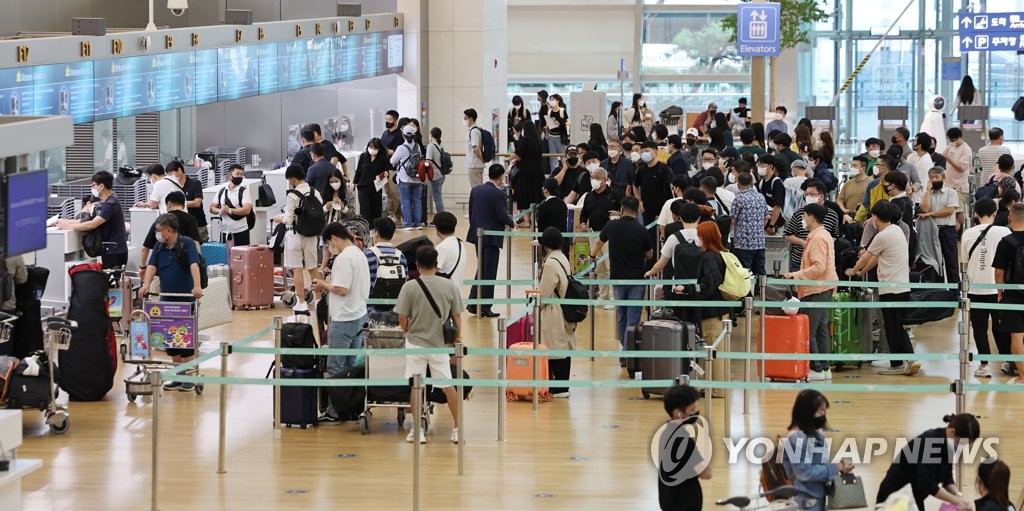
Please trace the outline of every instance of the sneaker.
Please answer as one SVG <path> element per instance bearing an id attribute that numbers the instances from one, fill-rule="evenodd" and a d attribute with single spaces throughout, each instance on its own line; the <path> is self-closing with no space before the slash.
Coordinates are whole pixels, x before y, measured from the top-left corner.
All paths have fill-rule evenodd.
<path id="1" fill-rule="evenodd" d="M 415 229 L 419 230 L 423 230 L 424 229 L 424 225 L 422 224 L 420 224 L 416 226 Z"/>
<path id="2" fill-rule="evenodd" d="M 410 431 L 407 435 L 406 440 L 407 443 L 413 443 L 414 439 L 414 431 Z M 420 437 L 420 444 L 424 444 L 426 443 L 426 439 L 425 435 L 421 430 Z"/>
<path id="3" fill-rule="evenodd" d="M 807 377 L 806 382 L 812 382 L 825 381 L 825 377 L 823 372 L 814 371 L 810 371 Z"/>
<path id="4" fill-rule="evenodd" d="M 830 370 L 823 371 L 823 373 L 826 381 L 831 381 L 833 378 L 832 371 Z"/>
<path id="5" fill-rule="evenodd" d="M 1011 376 L 1016 376 L 1017 372 L 1015 364 L 1008 362 L 1003 362 L 1001 366 L 1001 371 L 1004 375 Z"/>
<path id="6" fill-rule="evenodd" d="M 1018 381 L 1020 377 L 1014 377 L 1007 381 L 1007 384 L 1024 384 L 1024 380 Z"/>
<path id="7" fill-rule="evenodd" d="M 613 305 L 605 305 L 601 307 L 604 310 L 615 310 L 615 306 Z"/>
<path id="8" fill-rule="evenodd" d="M 170 382 L 165 383 L 162 388 L 165 390 L 177 390 L 182 386 L 181 382 L 174 381 L 170 381 Z"/>
<path id="9" fill-rule="evenodd" d="M 871 367 L 881 369 L 885 369 L 889 368 L 891 364 L 889 360 L 877 360 L 871 362 Z"/>
<path id="10" fill-rule="evenodd" d="M 459 433 L 458 428 L 453 428 L 450 438 L 450 442 L 457 444 L 459 441 Z"/>
<path id="11" fill-rule="evenodd" d="M 337 425 L 342 422 L 340 418 L 332 416 L 326 413 L 319 416 L 317 422 L 324 425 Z"/>
<path id="12" fill-rule="evenodd" d="M 408 232 L 414 229 L 413 228 L 412 226 L 404 226 L 399 229 L 399 230 L 404 232 Z"/>
<path id="13" fill-rule="evenodd" d="M 566 398 L 566 399 L 570 397 L 570 394 L 567 390 L 566 392 L 562 392 L 553 394 L 554 399 L 555 398 Z"/>
<path id="14" fill-rule="evenodd" d="M 921 367 L 921 363 L 918 361 L 911 361 L 913 362 L 908 362 L 904 364 L 906 367 L 906 371 L 904 374 L 907 376 L 912 376 L 916 374 L 920 371 Z"/>
<path id="15" fill-rule="evenodd" d="M 181 383 L 177 390 L 184 392 L 189 392 L 194 391 L 195 387 L 196 386 L 192 383 Z"/>
<path id="16" fill-rule="evenodd" d="M 991 378 L 991 372 L 990 368 L 988 364 L 983 364 L 978 367 L 974 373 L 975 378 Z"/>
<path id="17" fill-rule="evenodd" d="M 879 370 L 879 375 L 902 375 L 907 374 L 908 368 L 907 363 L 903 363 L 897 366 L 885 368 Z"/>

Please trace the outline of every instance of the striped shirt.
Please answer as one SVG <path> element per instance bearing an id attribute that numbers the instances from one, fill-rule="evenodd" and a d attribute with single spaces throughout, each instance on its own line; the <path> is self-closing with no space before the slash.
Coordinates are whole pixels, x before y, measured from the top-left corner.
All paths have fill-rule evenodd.
<path id="1" fill-rule="evenodd" d="M 372 290 L 376 280 L 379 263 L 377 255 L 373 249 L 379 250 L 382 255 L 388 255 L 398 252 L 401 264 L 405 269 L 408 276 L 408 264 L 405 255 L 397 251 L 395 247 L 389 243 L 381 242 L 372 247 L 365 250 L 364 253 L 368 261 L 370 276 L 370 289 Z"/>
<path id="2" fill-rule="evenodd" d="M 981 168 L 981 185 L 986 184 L 996 170 L 998 160 L 1003 154 L 1011 155 L 1010 149 L 1003 145 L 993 145 L 989 144 L 979 149 L 977 154 Z"/>

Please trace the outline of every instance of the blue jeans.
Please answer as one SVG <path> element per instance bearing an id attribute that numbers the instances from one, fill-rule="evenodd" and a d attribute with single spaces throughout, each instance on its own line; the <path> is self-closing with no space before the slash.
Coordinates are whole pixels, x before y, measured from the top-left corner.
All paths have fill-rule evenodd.
<path id="1" fill-rule="evenodd" d="M 366 320 L 365 316 L 359 319 L 348 321 L 331 321 L 328 331 L 328 343 L 330 349 L 356 349 L 361 348 L 363 344 L 362 327 Z M 337 378 L 346 370 L 354 366 L 357 356 L 327 356 L 327 378 Z"/>
<path id="2" fill-rule="evenodd" d="M 751 250 L 734 248 L 732 252 L 743 266 L 751 271 L 755 275 L 765 275 L 765 248 Z"/>
<path id="3" fill-rule="evenodd" d="M 626 331 L 628 326 L 634 326 L 639 324 L 643 308 L 641 305 L 629 306 L 621 306 L 616 306 L 616 316 L 618 337 L 623 350 L 627 350 L 626 337 Z M 645 293 L 645 287 L 640 285 L 617 285 L 613 287 L 614 300 L 643 300 Z"/>
<path id="4" fill-rule="evenodd" d="M 404 221 L 403 227 L 413 227 L 418 226 L 423 223 L 422 212 L 422 201 L 423 183 L 399 182 L 399 192 L 402 214 Z"/>
<path id="5" fill-rule="evenodd" d="M 443 185 L 446 178 L 444 175 L 430 182 L 433 199 L 435 206 L 435 213 L 445 212 L 443 200 Z"/>

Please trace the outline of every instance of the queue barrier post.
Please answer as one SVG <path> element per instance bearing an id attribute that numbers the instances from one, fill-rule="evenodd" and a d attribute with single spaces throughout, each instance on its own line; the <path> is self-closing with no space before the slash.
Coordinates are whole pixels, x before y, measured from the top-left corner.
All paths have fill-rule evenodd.
<path id="1" fill-rule="evenodd" d="M 484 229 L 481 227 L 477 227 L 477 268 L 476 277 L 479 281 L 484 279 L 482 272 L 483 264 L 483 250 L 484 242 L 483 238 Z M 481 319 L 483 304 L 478 304 L 474 306 L 475 308 L 477 319 Z M 476 298 L 481 298 L 483 293 L 480 284 L 473 287 L 476 291 Z"/>
<path id="2" fill-rule="evenodd" d="M 752 352 L 753 318 L 754 317 L 753 304 L 753 296 L 748 296 L 744 298 L 744 308 L 746 321 L 745 344 L 745 352 L 748 356 L 744 360 L 744 383 L 750 383 L 751 379 L 751 361 L 749 356 Z M 748 388 L 743 388 L 743 414 L 750 414 L 750 392 Z"/>
<path id="3" fill-rule="evenodd" d="M 151 511 L 158 511 L 159 457 L 158 457 L 159 425 L 159 405 L 161 389 L 161 372 L 154 371 L 150 375 L 150 388 L 153 397 L 152 404 L 151 437 L 151 461 Z"/>
<path id="4" fill-rule="evenodd" d="M 535 296 L 533 315 L 534 314 L 533 358 L 533 378 L 535 381 L 539 380 L 539 348 L 541 332 L 541 297 L 539 291 Z M 535 413 L 539 410 L 539 387 L 535 386 L 532 393 L 532 406 Z"/>
<path id="5" fill-rule="evenodd" d="M 762 303 L 760 310 L 758 342 L 758 352 L 762 354 L 766 351 L 765 341 L 766 329 L 766 323 L 767 311 L 764 303 L 767 299 L 766 297 L 767 279 L 766 275 L 759 275 L 758 279 L 760 291 L 760 298 Z M 762 384 L 765 382 L 764 370 L 759 370 L 759 380 Z M 781 263 L 781 261 L 775 261 L 776 269 Z M 764 368 L 764 363 L 759 361 L 760 367 Z"/>
<path id="6" fill-rule="evenodd" d="M 723 433 L 725 438 L 731 438 L 731 393 L 730 389 L 724 389 L 724 429 Z M 733 327 L 733 323 L 731 319 L 725 319 L 723 322 L 723 330 L 725 333 L 725 347 L 724 351 L 731 352 L 731 338 Z M 721 376 L 724 382 L 731 382 L 731 360 L 725 359 L 724 372 Z"/>
<path id="7" fill-rule="evenodd" d="M 466 348 L 463 343 L 459 342 L 454 344 L 455 350 L 457 381 L 457 412 L 459 432 L 457 450 L 458 448 L 458 475 L 463 477 L 464 461 L 464 450 L 465 436 L 464 417 L 464 403 L 463 399 L 464 391 L 463 366 L 463 358 L 466 353 Z"/>
<path id="8" fill-rule="evenodd" d="M 505 396 L 506 390 L 506 386 L 502 385 L 499 388 L 497 403 L 498 401 L 497 442 L 504 442 L 505 428 L 506 400 Z M 503 348 L 507 346 L 507 318 L 498 318 L 498 344 L 499 348 Z M 506 379 L 506 356 L 499 356 L 497 376 L 500 381 L 504 383 Z"/>
<path id="9" fill-rule="evenodd" d="M 225 465 L 226 463 L 226 419 L 227 397 L 227 384 L 221 384 L 219 390 L 219 433 L 218 456 L 218 465 L 217 474 L 222 474 L 226 473 Z M 228 342 L 220 342 L 221 352 L 220 356 L 221 360 L 220 374 L 221 378 L 226 378 L 228 370 L 228 359 L 231 352 L 231 344 Z"/>
<path id="10" fill-rule="evenodd" d="M 413 439 L 413 510 L 418 511 L 420 507 L 420 439 L 423 434 L 422 425 L 424 390 L 423 374 L 413 374 L 413 380 L 412 391 Z"/>
<path id="11" fill-rule="evenodd" d="M 279 380 L 281 377 L 281 356 L 280 352 L 282 339 L 282 332 L 283 321 L 281 317 L 275 317 L 273 322 L 274 330 L 274 345 L 275 349 L 274 360 L 274 378 Z M 274 404 L 274 427 L 279 433 L 283 428 L 281 421 L 281 389 L 280 385 L 275 385 L 273 394 Z"/>

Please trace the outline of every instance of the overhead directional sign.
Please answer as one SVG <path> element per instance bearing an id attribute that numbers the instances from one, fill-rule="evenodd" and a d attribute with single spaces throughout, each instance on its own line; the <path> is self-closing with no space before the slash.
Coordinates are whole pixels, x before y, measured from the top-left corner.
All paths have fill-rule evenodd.
<path id="1" fill-rule="evenodd" d="M 781 40 L 780 21 L 781 5 L 777 3 L 740 3 L 737 7 L 737 52 L 739 56 L 752 57 L 778 56 L 780 52 Z"/>
<path id="2" fill-rule="evenodd" d="M 960 52 L 1017 51 L 1024 50 L 1024 13 L 1007 13 L 963 13 L 959 15 L 957 23 L 960 39 Z"/>

